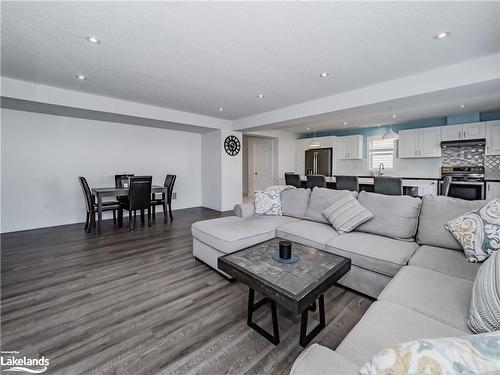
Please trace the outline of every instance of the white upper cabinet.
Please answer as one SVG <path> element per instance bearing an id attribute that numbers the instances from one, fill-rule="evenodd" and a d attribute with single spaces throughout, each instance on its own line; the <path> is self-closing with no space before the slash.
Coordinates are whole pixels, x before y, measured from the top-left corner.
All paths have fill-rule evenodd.
<path id="1" fill-rule="evenodd" d="M 464 139 L 484 139 L 486 135 L 486 128 L 484 123 L 472 123 L 470 124 L 465 124 L 461 125 L 463 126 Z"/>
<path id="2" fill-rule="evenodd" d="M 442 126 L 442 141 L 453 141 L 462 140 L 481 139 L 485 138 L 486 132 L 486 128 L 484 123 L 470 123 L 466 124 L 462 124 L 447 126 Z"/>
<path id="3" fill-rule="evenodd" d="M 429 128 L 425 128 L 419 129 L 419 157 L 441 157 L 441 127 L 431 127 Z"/>
<path id="4" fill-rule="evenodd" d="M 486 125 L 486 155 L 500 155 L 500 120 L 495 121 L 488 121 Z"/>
<path id="5" fill-rule="evenodd" d="M 399 130 L 399 139 L 398 143 L 399 151 L 399 158 L 414 158 L 418 157 L 418 142 L 419 138 L 418 129 L 413 129 L 409 130 Z"/>
<path id="6" fill-rule="evenodd" d="M 336 157 L 342 160 L 346 160 L 363 159 L 363 135 L 353 135 L 351 136 L 337 137 Z"/>
<path id="7" fill-rule="evenodd" d="M 450 141 L 461 140 L 463 134 L 462 129 L 462 125 L 460 124 L 461 125 L 457 125 L 445 126 L 441 127 L 442 137 L 442 141 Z"/>
<path id="8" fill-rule="evenodd" d="M 399 133 L 399 139 L 398 143 L 399 147 L 399 158 L 418 158 L 441 157 L 441 127 L 432 127 L 430 128 L 426 128 L 406 130 L 401 130 Z"/>

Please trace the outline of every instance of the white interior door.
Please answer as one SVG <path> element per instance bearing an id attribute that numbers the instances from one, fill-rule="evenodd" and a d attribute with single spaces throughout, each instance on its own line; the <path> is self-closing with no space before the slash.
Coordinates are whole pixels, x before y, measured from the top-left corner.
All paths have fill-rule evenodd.
<path id="1" fill-rule="evenodd" d="M 269 186 L 273 185 L 273 145 L 272 140 L 267 140 L 265 141 L 259 141 L 254 144 L 254 190 L 265 190 Z"/>

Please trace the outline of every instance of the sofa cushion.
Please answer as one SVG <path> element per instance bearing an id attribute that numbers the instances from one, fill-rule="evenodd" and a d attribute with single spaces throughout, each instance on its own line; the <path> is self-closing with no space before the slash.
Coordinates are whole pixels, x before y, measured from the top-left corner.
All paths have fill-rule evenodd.
<path id="1" fill-rule="evenodd" d="M 311 193 L 311 189 L 292 189 L 284 190 L 281 194 L 281 204 L 283 215 L 298 218 L 303 219 L 308 206 Z"/>
<path id="2" fill-rule="evenodd" d="M 458 278 L 430 270 L 412 266 L 407 266 L 402 269 L 387 286 L 379 297 L 379 300 L 390 302 L 409 308 L 461 330 L 470 332 L 467 323 L 470 302 L 472 292 L 473 282 L 468 280 Z"/>
<path id="3" fill-rule="evenodd" d="M 323 211 L 323 214 L 335 229 L 341 234 L 350 232 L 357 227 L 367 221 L 373 218 L 373 214 L 370 212 L 359 203 L 357 199 L 350 195 L 342 198 L 335 202 Z"/>
<path id="4" fill-rule="evenodd" d="M 470 307 L 469 326 L 475 333 L 490 332 L 500 330 L 500 252 L 498 251 L 485 261 L 481 267 L 474 283 Z"/>
<path id="5" fill-rule="evenodd" d="M 408 196 L 392 196 L 361 191 L 358 198 L 360 204 L 373 214 L 374 218 L 359 226 L 354 230 L 357 231 L 376 234 L 397 239 L 412 241 L 417 229 L 421 203 L 421 199 Z"/>
<path id="6" fill-rule="evenodd" d="M 457 250 L 462 250 L 461 246 L 452 235 L 445 227 L 446 222 L 466 213 L 479 208 L 485 205 L 487 201 L 470 201 L 443 196 L 425 195 L 423 198 L 422 208 L 419 220 L 419 224 L 416 239 L 419 244 L 439 247 Z"/>
<path id="7" fill-rule="evenodd" d="M 343 355 L 361 367 L 365 363 L 371 359 L 373 355 L 384 349 L 398 344 L 403 342 L 421 338 L 432 338 L 452 336 L 464 336 L 470 334 L 470 332 L 458 329 L 407 308 L 383 301 L 378 301 L 373 303 L 363 317 L 354 328 L 342 342 L 336 350 L 338 353 Z"/>
<path id="8" fill-rule="evenodd" d="M 467 261 L 463 253 L 454 250 L 424 245 L 422 245 L 409 260 L 409 265 L 432 270 L 453 276 L 473 281 L 475 280 L 480 264 L 467 262 Z"/>
<path id="9" fill-rule="evenodd" d="M 351 375 L 357 375 L 359 372 L 359 367 L 343 356 L 324 346 L 313 344 L 303 351 L 295 361 L 290 372 L 290 375 L 330 375 L 334 374 Z"/>
<path id="10" fill-rule="evenodd" d="M 445 224 L 445 228 L 451 232 L 464 250 L 465 256 L 469 262 L 481 262 L 488 258 L 494 252 L 500 249 L 500 199 L 494 199 L 481 208 L 449 221 Z"/>
<path id="11" fill-rule="evenodd" d="M 312 191 L 308 206 L 305 215 L 305 219 L 323 223 L 329 223 L 322 213 L 325 209 L 329 207 L 331 204 L 344 197 L 350 195 L 357 197 L 358 193 L 350 191 L 344 190 L 336 190 L 325 188 L 321 188 L 315 187 Z"/>
<path id="12" fill-rule="evenodd" d="M 278 226 L 298 220 L 298 219 L 282 216 L 257 216 L 241 217 L 232 216 L 196 222 L 192 226 L 192 235 L 199 240 L 215 248 L 224 253 L 230 253 L 276 237 L 276 229 Z"/>
<path id="13" fill-rule="evenodd" d="M 417 250 L 418 246 L 417 242 L 401 241 L 390 238 L 367 233 L 355 232 L 351 232 L 337 237 L 328 242 L 326 249 L 329 252 L 350 258 L 354 265 L 370 270 L 389 276 L 395 276 L 402 266 L 407 264 L 411 256 Z"/>
<path id="14" fill-rule="evenodd" d="M 318 249 L 325 250 L 326 248 L 326 243 L 332 239 L 339 236 L 339 235 L 331 225 L 305 220 L 300 220 L 277 227 L 276 234 L 279 237 L 300 243 L 304 245 L 313 247 Z"/>

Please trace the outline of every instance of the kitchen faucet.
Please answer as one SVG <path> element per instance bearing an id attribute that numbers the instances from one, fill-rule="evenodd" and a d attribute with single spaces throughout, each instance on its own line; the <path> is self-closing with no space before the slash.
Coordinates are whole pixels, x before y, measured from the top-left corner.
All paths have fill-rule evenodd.
<path id="1" fill-rule="evenodd" d="M 383 163 L 380 163 L 378 167 L 378 176 L 382 176 L 383 175 L 382 170 L 386 169 L 385 168 Z"/>

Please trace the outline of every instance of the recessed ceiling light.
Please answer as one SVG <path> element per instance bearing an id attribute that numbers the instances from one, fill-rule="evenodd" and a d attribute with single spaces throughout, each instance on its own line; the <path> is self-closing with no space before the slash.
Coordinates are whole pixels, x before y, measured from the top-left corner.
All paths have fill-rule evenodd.
<path id="1" fill-rule="evenodd" d="M 396 119 L 394 118 L 397 118 L 397 116 L 398 115 L 394 114 L 393 113 L 392 118 Z"/>
<path id="2" fill-rule="evenodd" d="M 324 78 L 330 76 L 330 73 L 328 72 L 323 72 L 318 75 L 322 78 Z"/>
<path id="3" fill-rule="evenodd" d="M 447 37 L 452 33 L 445 31 L 443 32 L 441 32 L 433 36 L 433 39 L 437 40 L 442 39 Z"/>
<path id="4" fill-rule="evenodd" d="M 83 81 L 83 80 L 87 80 L 89 78 L 84 75 L 83 75 L 80 74 L 76 76 L 76 78 Z"/>
<path id="5" fill-rule="evenodd" d="M 89 42 L 93 44 L 101 44 L 101 41 L 95 37 L 93 36 L 88 36 L 87 35 L 86 40 Z"/>
<path id="6" fill-rule="evenodd" d="M 264 94 L 258 94 L 257 97 L 260 98 L 264 98 Z"/>
<path id="7" fill-rule="evenodd" d="M 349 124 L 346 122 L 344 122 L 344 126 L 347 126 Z"/>
<path id="8" fill-rule="evenodd" d="M 310 131 L 312 129 L 309 127 L 308 126 L 307 131 Z"/>
<path id="9" fill-rule="evenodd" d="M 461 103 L 460 108 L 465 108 L 465 106 L 466 105 L 462 104 Z"/>
<path id="10" fill-rule="evenodd" d="M 221 112 L 225 111 L 224 110 L 221 106 L 218 110 Z"/>

